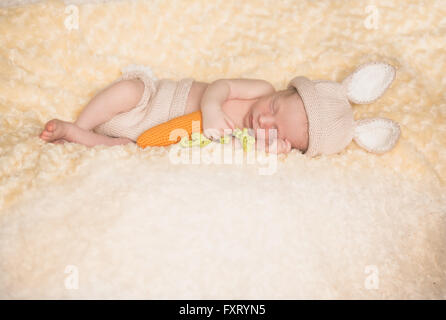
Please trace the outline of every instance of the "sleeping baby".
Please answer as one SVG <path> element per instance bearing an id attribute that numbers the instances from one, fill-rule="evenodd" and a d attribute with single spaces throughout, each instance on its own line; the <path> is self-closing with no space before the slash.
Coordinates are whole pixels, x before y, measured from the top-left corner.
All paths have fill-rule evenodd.
<path id="1" fill-rule="evenodd" d="M 289 153 L 293 148 L 311 157 L 321 154 L 331 154 L 341 152 L 353 139 L 360 146 L 370 152 L 379 153 L 392 149 L 401 134 L 397 123 L 385 118 L 372 118 L 355 121 L 350 103 L 371 103 L 380 97 L 392 83 L 396 71 L 389 63 L 371 62 L 360 66 L 341 83 L 324 80 L 312 81 L 302 76 L 295 77 L 288 84 L 286 89 L 278 91 L 267 81 L 259 79 L 219 79 L 209 83 L 195 81 L 191 78 L 184 78 L 178 81 L 167 79 L 157 79 L 148 67 L 140 65 L 131 65 L 123 69 L 120 77 L 93 97 L 73 123 L 57 119 L 53 119 L 47 122 L 39 138 L 55 143 L 76 142 L 87 146 L 104 145 L 111 146 L 135 142 L 140 135 L 148 129 L 177 117 L 201 110 L 203 133 L 210 140 L 217 140 L 235 128 L 251 128 L 256 138 L 256 148 L 275 153 Z"/>

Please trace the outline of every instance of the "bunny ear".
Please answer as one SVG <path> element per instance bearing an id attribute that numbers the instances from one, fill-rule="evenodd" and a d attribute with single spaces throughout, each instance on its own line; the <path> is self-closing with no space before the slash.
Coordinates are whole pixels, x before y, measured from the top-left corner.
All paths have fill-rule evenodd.
<path id="1" fill-rule="evenodd" d="M 355 71 L 342 81 L 342 84 L 349 100 L 354 103 L 361 104 L 371 103 L 381 97 L 393 81 L 395 77 L 395 68 L 389 64 L 381 62 L 369 62 L 358 67 Z"/>
<path id="2" fill-rule="evenodd" d="M 386 118 L 381 118 L 371 118 L 361 119 L 355 122 L 354 136 L 353 139 L 360 147 L 370 152 L 380 154 L 388 151 L 392 149 L 398 140 L 401 132 L 398 123 Z"/>

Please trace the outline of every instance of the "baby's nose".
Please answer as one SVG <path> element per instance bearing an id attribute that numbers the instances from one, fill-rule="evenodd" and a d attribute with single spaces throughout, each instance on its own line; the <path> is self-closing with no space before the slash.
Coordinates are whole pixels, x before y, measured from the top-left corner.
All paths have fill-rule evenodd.
<path id="1" fill-rule="evenodd" d="M 273 130 L 271 129 L 276 129 L 276 127 L 274 123 L 274 119 L 272 116 L 268 115 L 260 115 L 259 118 L 259 124 L 260 128 L 257 129 L 264 129 L 263 132 L 264 130 L 265 139 L 268 139 L 269 135 L 269 130 L 270 128 L 272 132 Z M 276 131 L 276 135 L 277 137 L 277 133 Z"/>
<path id="2" fill-rule="evenodd" d="M 271 127 L 273 123 L 273 117 L 269 115 L 260 115 L 259 118 L 259 124 L 261 128 L 266 128 L 264 129 Z"/>

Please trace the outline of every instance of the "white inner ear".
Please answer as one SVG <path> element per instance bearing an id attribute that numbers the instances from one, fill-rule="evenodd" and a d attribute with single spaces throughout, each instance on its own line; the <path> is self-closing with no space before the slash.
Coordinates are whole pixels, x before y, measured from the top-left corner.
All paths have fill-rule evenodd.
<path id="1" fill-rule="evenodd" d="M 400 135 L 400 129 L 398 124 L 389 119 L 381 118 L 373 118 L 371 119 L 363 119 L 356 122 L 354 137 L 355 142 L 360 146 L 370 152 L 377 153 L 381 153 L 386 152 L 393 148 L 397 141 Z"/>
<path id="2" fill-rule="evenodd" d="M 364 66 L 352 75 L 348 85 L 348 97 L 350 101 L 357 103 L 369 103 L 379 98 L 393 81 L 395 74 L 395 69 L 390 65 L 383 63 L 374 63 Z"/>

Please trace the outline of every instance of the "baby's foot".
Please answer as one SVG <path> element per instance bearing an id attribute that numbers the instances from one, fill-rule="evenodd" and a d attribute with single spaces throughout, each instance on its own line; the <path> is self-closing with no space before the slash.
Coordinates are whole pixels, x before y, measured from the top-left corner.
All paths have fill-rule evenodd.
<path id="1" fill-rule="evenodd" d="M 48 142 L 61 143 L 59 140 L 62 140 L 67 134 L 68 126 L 72 124 L 70 122 L 66 122 L 58 119 L 52 119 L 46 123 L 45 128 L 40 135 L 40 138 Z M 55 142 L 58 141 L 60 142 Z"/>

